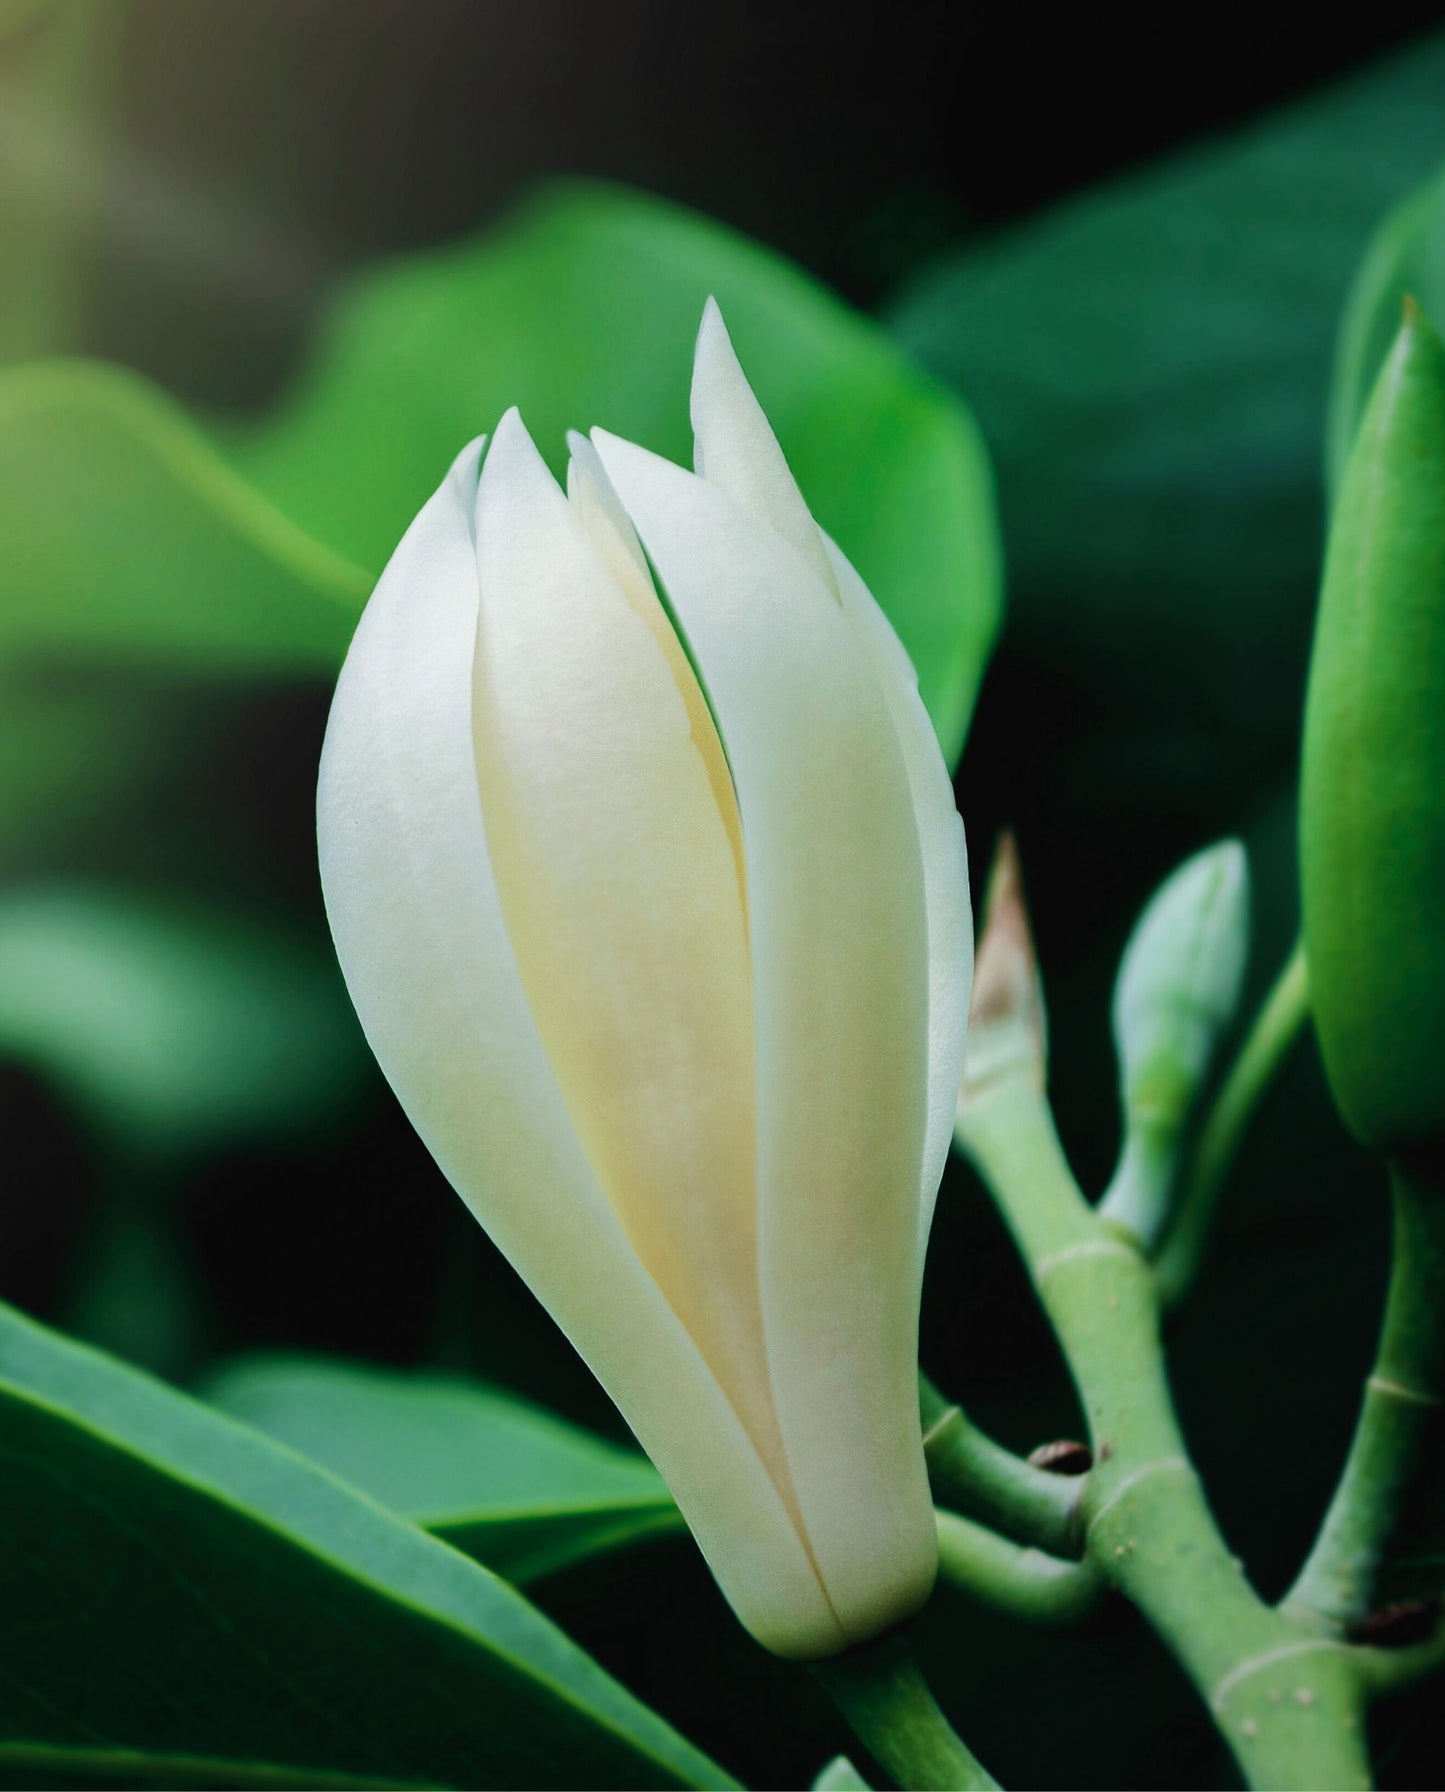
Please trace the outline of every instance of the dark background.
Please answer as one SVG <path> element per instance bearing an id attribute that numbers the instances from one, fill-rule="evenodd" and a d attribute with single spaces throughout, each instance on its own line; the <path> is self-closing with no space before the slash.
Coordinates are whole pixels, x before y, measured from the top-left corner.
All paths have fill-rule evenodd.
<path id="1" fill-rule="evenodd" d="M 547 174 L 584 172 L 632 182 L 706 211 L 788 252 L 859 303 L 872 304 L 929 252 L 1001 226 L 1063 195 L 1308 89 L 1438 20 L 1439 9 L 1390 3 L 1312 19 L 1308 30 L 1266 31 L 1263 14 L 1169 12 L 1151 20 L 1098 10 L 1043 19 L 1035 9 L 945 5 L 670 4 L 670 0 L 527 0 L 133 0 L 92 343 L 200 397 L 255 404 L 302 349 L 307 318 L 355 260 L 464 231 L 491 217 L 525 184 Z"/>
<path id="2" fill-rule="evenodd" d="M 1267 35 L 1268 16 L 1168 10 L 1154 20 L 946 6 L 758 6 L 436 0 L 135 0 L 95 176 L 100 194 L 81 347 L 133 364 L 205 409 L 260 408 L 304 358 L 312 320 L 358 262 L 473 229 L 540 175 L 583 172 L 627 180 L 703 209 L 789 253 L 861 305 L 874 306 L 935 251 L 996 232 L 1064 195 L 1275 105 L 1438 22 L 1434 9 L 1383 4 Z M 614 1432 L 612 1409 L 446 1189 L 377 1078 L 348 1120 L 295 1147 L 199 1160 L 174 1194 L 176 1244 L 199 1298 L 180 1374 L 235 1349 L 268 1342 L 470 1368 Z M 1244 1157 L 1211 1278 L 1171 1339 L 1179 1398 L 1222 1522 L 1264 1592 L 1281 1590 L 1309 1539 L 1347 1437 L 1383 1286 L 1387 1229 L 1377 1172 L 1342 1139 L 1308 1048 L 1297 1056 Z M 958 780 L 977 873 L 1000 825 L 1020 827 L 1051 1000 L 1060 1127 L 1091 1187 L 1106 1179 L 1116 1141 L 1106 1003 L 1118 950 L 1151 883 L 1199 838 L 1128 815 L 1102 783 L 1061 796 L 1061 774 L 1097 722 L 1053 662 L 1004 635 Z M 1213 1784 L 1230 1774 L 1187 1687 L 1124 1613 L 1083 1637 L 1040 1638 L 938 1599 L 930 1619 L 938 1689 L 972 1744 L 1008 1784 Z M 549 1582 L 540 1598 L 606 1664 L 753 1785 L 797 1783 L 842 1742 L 820 1698 L 740 1636 L 688 1549 L 661 1546 Z M 327 692 L 297 688 L 260 700 L 225 697 L 204 754 L 155 790 L 154 827 L 174 830 L 178 853 L 222 812 L 237 842 L 201 866 L 222 894 L 243 875 L 257 904 L 319 928 L 310 805 Z M 1054 1353 L 999 1227 L 966 1172 L 953 1165 L 941 1200 L 925 1310 L 924 1363 L 1008 1442 L 1025 1448 L 1076 1423 Z M 94 1151 L 39 1082 L 5 1071 L 3 1121 L 14 1181 L 47 1197 L 5 1215 L 0 1292 L 64 1324 L 109 1199 Z M 1445 1767 L 1422 1697 L 1380 1715 L 1380 1755 L 1387 1784 L 1434 1784 Z M 1251 987 L 1261 988 L 1288 942 L 1288 919 L 1264 930 Z"/>

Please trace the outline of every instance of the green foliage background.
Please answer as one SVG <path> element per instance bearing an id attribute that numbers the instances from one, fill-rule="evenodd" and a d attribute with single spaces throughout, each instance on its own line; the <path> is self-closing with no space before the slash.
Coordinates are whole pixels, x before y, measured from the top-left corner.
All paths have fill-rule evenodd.
<path id="1" fill-rule="evenodd" d="M 0 1195 L 0 1565 L 0 1777 L 11 1783 L 800 1784 L 841 1746 L 834 1719 L 801 1676 L 759 1655 L 725 1612 L 659 1484 L 566 1346 L 447 1192 L 369 1065 L 332 965 L 314 883 L 309 811 L 328 681 L 388 549 L 459 445 L 516 401 L 551 456 L 566 426 L 601 423 L 685 459 L 686 364 L 703 297 L 715 292 L 807 494 L 896 621 L 958 779 L 976 865 L 1003 823 L 1020 831 L 1049 991 L 1060 1124 L 1089 1186 L 1103 1186 L 1117 1141 L 1107 995 L 1130 918 L 1177 858 L 1227 831 L 1246 837 L 1257 891 L 1254 986 L 1269 979 L 1295 931 L 1294 762 L 1327 485 L 1406 288 L 1445 318 L 1445 41 L 1427 38 L 1323 93 L 991 233 L 928 229 L 869 321 L 783 257 L 693 212 L 618 187 L 570 180 L 513 195 L 485 224 L 327 278 L 328 303 L 291 335 L 285 379 L 245 373 L 259 333 L 242 300 L 266 288 L 250 210 L 305 133 L 264 114 L 225 206 L 137 208 L 141 240 L 165 212 L 167 253 L 213 251 L 242 289 L 167 356 L 144 305 L 144 260 L 97 223 L 136 199 L 106 160 L 146 88 L 143 36 L 119 4 L 0 1 L 0 414 L 0 1048 L 9 1164 Z M 1308 1052 L 1278 1088 L 1241 1164 L 1216 1261 L 1171 1342 L 1177 1389 L 1217 1511 L 1263 1591 L 1285 1583 L 1313 1529 L 1347 1438 L 1384 1281 L 1386 1213 L 1373 1168 L 1346 1145 Z M 1225 1770 L 1192 1695 L 1134 1623 L 1112 1613 L 1102 1635 L 1037 1637 L 940 1595 L 925 1627 L 932 1672 L 950 1715 L 1006 1784 L 1212 1785 Z M 925 1311 L 924 1364 L 982 1422 L 1025 1449 L 1074 1422 L 1052 1349 L 990 1209 L 956 1165 L 942 1194 Z M 1439 1756 L 1418 1702 L 1385 1712 L 1384 1782 L 1428 1782 Z M 1006 560 L 1009 626 L 979 694 L 1001 619 Z M 189 371 L 190 400 L 149 373 Z M 34 1326 L 21 1309 L 111 1354 Z M 410 174 L 425 219 L 429 170 Z"/>

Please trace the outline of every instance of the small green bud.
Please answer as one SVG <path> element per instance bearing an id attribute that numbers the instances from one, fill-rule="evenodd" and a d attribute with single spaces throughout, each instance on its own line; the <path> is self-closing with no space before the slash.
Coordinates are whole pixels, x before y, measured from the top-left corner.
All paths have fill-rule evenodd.
<path id="1" fill-rule="evenodd" d="M 1352 1132 L 1376 1149 L 1395 1153 L 1445 1136 L 1445 346 L 1409 300 L 1403 323 L 1374 388 L 1349 457 L 1330 536 L 1312 658 L 1305 720 L 1301 812 L 1304 935 L 1318 1036 L 1334 1098 Z"/>
<path id="2" fill-rule="evenodd" d="M 813 1792 L 869 1792 L 868 1782 L 863 1779 L 849 1758 L 840 1755 L 831 1760 L 820 1772 L 813 1783 Z"/>
<path id="3" fill-rule="evenodd" d="M 1113 1026 L 1120 1064 L 1124 1149 L 1104 1205 L 1104 1213 L 1151 1244 L 1160 1233 L 1183 1133 L 1207 1075 L 1219 1039 L 1236 1014 L 1250 938 L 1247 858 L 1240 842 L 1228 839 L 1193 856 L 1169 876 L 1144 909 L 1123 955 L 1114 995 Z"/>

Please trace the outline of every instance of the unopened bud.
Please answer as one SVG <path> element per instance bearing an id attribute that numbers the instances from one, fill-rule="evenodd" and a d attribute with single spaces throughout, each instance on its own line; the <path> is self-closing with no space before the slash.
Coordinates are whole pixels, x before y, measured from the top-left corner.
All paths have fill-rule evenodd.
<path id="1" fill-rule="evenodd" d="M 1018 851 L 1011 832 L 1000 837 L 988 883 L 983 928 L 976 952 L 972 997 L 959 1098 L 959 1110 L 999 1083 L 1022 1078 L 1042 1091 L 1046 1074 L 1047 1040 L 1043 995 L 1024 896 Z"/>
<path id="2" fill-rule="evenodd" d="M 1355 437 L 1332 523 L 1311 664 L 1305 723 L 1301 804 L 1301 859 L 1304 931 L 1313 1014 L 1332 1093 L 1348 1125 L 1364 1143 L 1389 1154 L 1424 1149 L 1445 1138 L 1445 626 L 1445 345 L 1410 304 Z"/>
<path id="3" fill-rule="evenodd" d="M 1249 898 L 1247 860 L 1241 843 L 1230 839 L 1193 856 L 1166 879 L 1140 916 L 1122 959 L 1114 997 L 1113 1026 L 1120 1063 L 1124 1143 L 1120 1161 L 1102 1210 L 1150 1244 L 1162 1228 L 1175 1166 L 1186 1126 L 1206 1079 L 1218 1042 L 1237 1011 L 1248 948 Z"/>

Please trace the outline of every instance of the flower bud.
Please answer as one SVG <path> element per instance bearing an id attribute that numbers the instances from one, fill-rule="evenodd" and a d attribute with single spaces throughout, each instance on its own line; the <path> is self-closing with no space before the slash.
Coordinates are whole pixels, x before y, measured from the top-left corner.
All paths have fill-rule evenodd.
<path id="1" fill-rule="evenodd" d="M 1424 318 L 1408 302 L 1402 327 L 1377 380 L 1349 457 L 1332 524 L 1309 678 L 1303 753 L 1301 844 L 1304 933 L 1314 1016 L 1330 1086 L 1347 1124 L 1365 1144 L 1390 1153 L 1424 1145 L 1445 1136 L 1445 348 Z"/>
<path id="2" fill-rule="evenodd" d="M 978 945 L 967 1044 L 957 1098 L 957 1122 L 962 1125 L 972 1104 L 1001 1084 L 1022 1080 L 1041 1093 L 1046 1085 L 1047 1051 L 1047 1017 L 1025 897 L 1018 848 L 1012 832 L 1004 831 L 997 844 L 986 890 L 983 927 Z"/>
<path id="3" fill-rule="evenodd" d="M 917 1315 L 924 1245 L 950 1130 L 973 956 L 963 837 L 946 770 L 902 648 L 855 572 L 813 522 L 711 305 L 699 338 L 693 393 L 697 474 L 603 433 L 574 440 L 566 494 L 549 475 L 515 413 L 462 455 L 399 547 L 364 615 L 338 685 L 321 766 L 318 834 L 328 914 L 349 988 L 370 1042 L 409 1117 L 453 1184 L 598 1375 L 666 1479 L 734 1609 L 760 1640 L 783 1655 L 824 1657 L 898 1622 L 927 1597 L 937 1557 L 916 1400 Z"/>
<path id="4" fill-rule="evenodd" d="M 1219 1039 L 1234 1017 L 1241 993 L 1249 936 L 1248 863 L 1241 843 L 1229 839 L 1193 856 L 1169 876 L 1144 909 L 1123 955 L 1114 993 L 1113 1027 L 1119 1059 L 1124 1149 L 1103 1210 L 1151 1243 L 1163 1213 L 1184 1129 L 1207 1075 Z"/>

